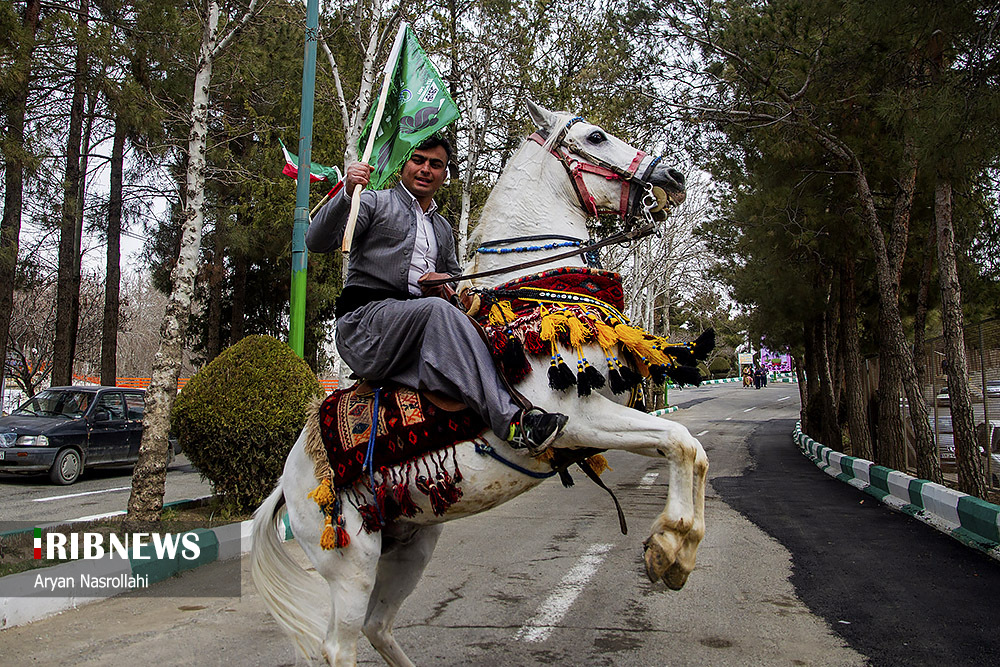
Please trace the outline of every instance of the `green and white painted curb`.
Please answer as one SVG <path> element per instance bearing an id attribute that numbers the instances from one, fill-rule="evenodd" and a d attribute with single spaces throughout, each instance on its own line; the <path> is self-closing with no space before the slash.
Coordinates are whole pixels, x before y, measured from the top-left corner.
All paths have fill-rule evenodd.
<path id="1" fill-rule="evenodd" d="M 1000 561 L 1000 506 L 926 480 L 919 479 L 860 458 L 846 455 L 823 445 L 801 432 L 801 424 L 797 423 L 793 435 L 794 441 L 805 456 L 813 461 L 824 472 L 861 490 L 893 508 L 913 517 Z"/>
<path id="2" fill-rule="evenodd" d="M 123 593 L 126 589 L 95 596 L 33 597 L 35 579 L 41 571 L 47 577 L 72 577 L 76 580 L 84 571 L 93 576 L 110 577 L 133 575 L 147 577 L 150 585 L 167 579 L 188 570 L 217 561 L 237 558 L 250 551 L 252 520 L 212 528 L 189 531 L 199 533 L 200 556 L 193 560 L 183 559 L 178 551 L 175 558 L 136 561 L 111 555 L 101 560 L 78 560 L 39 570 L 31 570 L 3 577 L 0 581 L 0 590 L 8 597 L 0 597 L 0 630 L 28 623 Z"/>

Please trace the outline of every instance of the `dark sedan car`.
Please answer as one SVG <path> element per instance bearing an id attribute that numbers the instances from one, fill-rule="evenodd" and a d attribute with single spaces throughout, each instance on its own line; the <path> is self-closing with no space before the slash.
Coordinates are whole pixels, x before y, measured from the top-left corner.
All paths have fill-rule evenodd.
<path id="1" fill-rule="evenodd" d="M 144 390 L 115 387 L 72 386 L 48 388 L 27 401 L 9 416 L 0 418 L 0 472 L 48 472 L 53 483 L 65 485 L 74 483 L 86 467 L 136 463 L 143 430 Z M 170 458 L 180 451 L 176 441 L 171 440 Z"/>

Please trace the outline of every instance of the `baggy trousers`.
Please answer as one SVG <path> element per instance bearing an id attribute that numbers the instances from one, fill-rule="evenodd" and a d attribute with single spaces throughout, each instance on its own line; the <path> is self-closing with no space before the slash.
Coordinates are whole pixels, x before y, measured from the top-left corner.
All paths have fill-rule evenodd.
<path id="1" fill-rule="evenodd" d="M 412 300 L 388 299 L 367 304 L 338 319 L 336 343 L 341 357 L 357 375 L 372 380 L 391 380 L 410 387 L 440 392 L 469 406 L 484 418 L 498 437 L 506 440 L 509 434 L 509 426 L 519 409 L 499 377 L 488 349 L 467 316 L 442 298 L 426 297 Z"/>

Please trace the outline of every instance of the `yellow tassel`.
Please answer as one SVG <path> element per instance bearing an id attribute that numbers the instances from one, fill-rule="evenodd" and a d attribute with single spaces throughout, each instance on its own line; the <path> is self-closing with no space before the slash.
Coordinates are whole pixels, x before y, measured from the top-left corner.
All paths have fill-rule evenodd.
<path id="1" fill-rule="evenodd" d="M 600 319 L 595 317 L 592 321 L 597 330 L 597 338 L 600 345 L 606 354 L 617 344 L 618 340 L 615 330 Z"/>
<path id="2" fill-rule="evenodd" d="M 328 478 L 323 480 L 318 487 L 308 494 L 308 497 L 314 499 L 317 504 L 321 508 L 325 508 L 331 505 L 335 502 L 335 496 L 332 489 L 332 481 Z"/>
<path id="3" fill-rule="evenodd" d="M 554 321 L 546 308 L 543 305 L 540 310 L 541 314 L 541 319 L 539 336 L 544 341 L 549 341 L 554 344 L 556 333 Z"/>
<path id="4" fill-rule="evenodd" d="M 615 325 L 615 331 L 620 341 L 637 356 L 642 357 L 650 357 L 654 352 L 651 343 L 647 338 L 647 334 L 642 330 L 632 326 L 623 324 Z"/>
<path id="5" fill-rule="evenodd" d="M 594 472 L 599 476 L 603 474 L 606 470 L 613 470 L 608 463 L 607 459 L 603 455 L 597 454 L 586 459 L 586 461 Z"/>
<path id="6" fill-rule="evenodd" d="M 337 549 L 336 530 L 332 523 L 331 517 L 328 515 L 325 520 L 325 525 L 320 540 L 320 545 L 322 549 L 327 550 Z"/>
<path id="7" fill-rule="evenodd" d="M 509 301 L 499 301 L 492 306 L 489 313 L 489 323 L 494 326 L 503 326 L 513 320 L 516 316 L 512 309 Z"/>
<path id="8" fill-rule="evenodd" d="M 568 326 L 568 319 L 564 311 L 554 311 L 549 314 L 554 330 L 557 332 L 565 331 Z"/>
<path id="9" fill-rule="evenodd" d="M 579 349 L 589 336 L 589 331 L 582 321 L 576 317 L 567 317 L 567 325 L 569 332 L 570 342 L 571 346 L 578 349 L 578 353 L 581 357 L 583 352 L 579 352 Z"/>

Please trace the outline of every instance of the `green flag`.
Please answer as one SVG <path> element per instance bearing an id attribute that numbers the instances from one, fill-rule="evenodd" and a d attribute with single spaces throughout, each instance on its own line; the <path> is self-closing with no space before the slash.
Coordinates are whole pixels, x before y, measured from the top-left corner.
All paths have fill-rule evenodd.
<path id="1" fill-rule="evenodd" d="M 421 142 L 459 117 L 458 108 L 448 93 L 436 69 L 423 51 L 411 29 L 407 26 L 392 70 L 391 79 L 382 118 L 376 132 L 371 161 L 375 169 L 370 178 L 369 188 L 380 189 L 402 166 Z M 359 152 L 363 153 L 376 111 L 373 106 L 359 142 Z"/>

